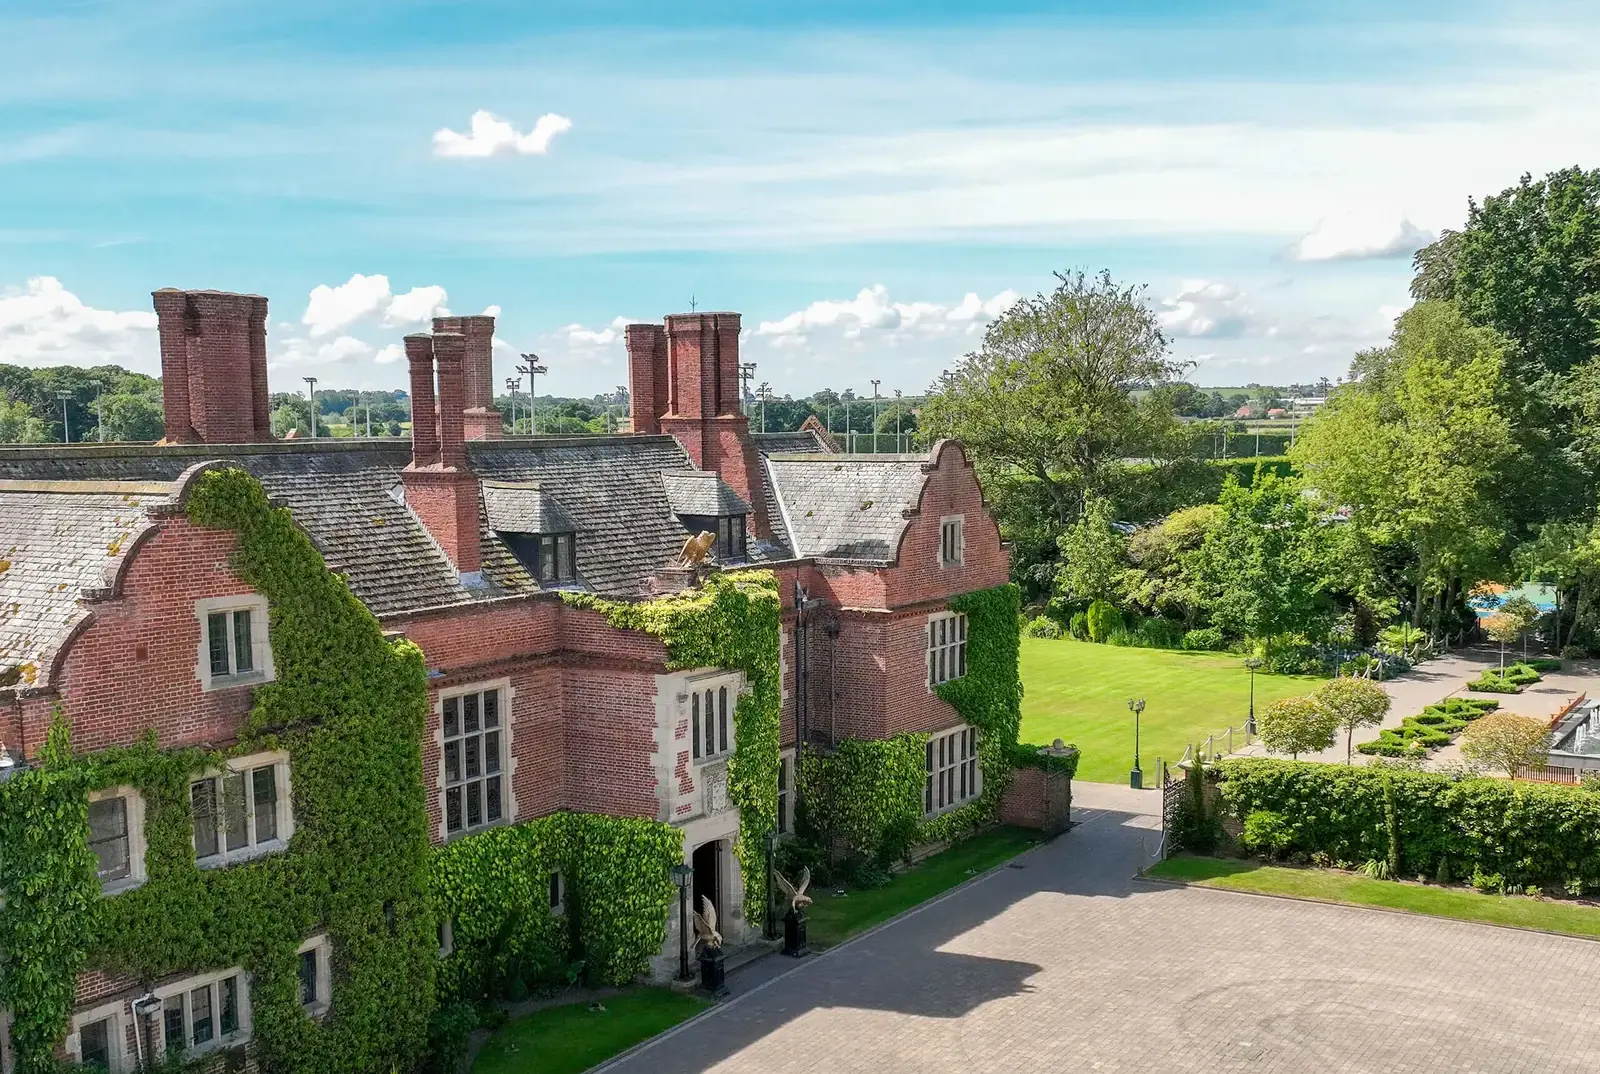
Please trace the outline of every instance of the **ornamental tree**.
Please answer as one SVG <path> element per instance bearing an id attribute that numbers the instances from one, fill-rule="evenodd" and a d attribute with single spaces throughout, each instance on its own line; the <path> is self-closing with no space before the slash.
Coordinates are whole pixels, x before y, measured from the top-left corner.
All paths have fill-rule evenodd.
<path id="1" fill-rule="evenodd" d="M 1331 746 L 1339 726 L 1338 716 L 1311 696 L 1298 696 L 1278 699 L 1265 707 L 1259 722 L 1260 738 L 1271 753 L 1288 753 L 1297 760 L 1299 752 L 1316 753 Z"/>
<path id="2" fill-rule="evenodd" d="M 1514 781 L 1520 769 L 1541 766 L 1547 762 L 1551 736 L 1544 720 L 1508 713 L 1492 713 L 1471 723 L 1462 733 L 1460 741 L 1462 755 L 1470 762 L 1505 772 Z"/>
<path id="3" fill-rule="evenodd" d="M 1344 730 L 1347 736 L 1347 764 L 1351 763 L 1354 731 L 1359 728 L 1380 725 L 1391 707 L 1391 699 L 1382 686 L 1366 678 L 1338 677 L 1320 686 L 1312 696 L 1318 706 L 1334 719 L 1338 728 Z"/>
<path id="4" fill-rule="evenodd" d="M 1501 613 L 1490 616 L 1484 623 L 1485 631 L 1491 639 L 1500 643 L 1500 671 L 1505 672 L 1505 645 L 1509 642 L 1515 641 L 1522 629 L 1522 624 L 1514 615 Z"/>

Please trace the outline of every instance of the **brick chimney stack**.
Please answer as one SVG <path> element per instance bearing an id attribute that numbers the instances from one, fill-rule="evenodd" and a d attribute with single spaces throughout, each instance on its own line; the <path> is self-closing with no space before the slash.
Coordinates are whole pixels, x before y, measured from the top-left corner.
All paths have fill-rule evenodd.
<path id="1" fill-rule="evenodd" d="M 434 334 L 458 333 L 465 337 L 465 348 L 462 360 L 462 374 L 464 418 L 464 435 L 467 440 L 498 439 L 502 434 L 501 414 L 494 407 L 493 347 L 495 318 L 488 315 L 434 317 L 433 322 Z"/>
<path id="2" fill-rule="evenodd" d="M 468 339 L 458 332 L 439 332 L 433 335 L 410 335 L 404 339 L 410 370 L 412 405 L 413 459 L 401 473 L 408 505 L 454 565 L 464 586 L 482 586 L 478 480 L 467 464 L 463 432 L 463 359 Z M 435 399 L 435 375 L 437 379 L 437 403 Z"/>
<path id="3" fill-rule="evenodd" d="M 678 439 L 698 468 L 714 471 L 752 506 L 751 529 L 757 536 L 770 536 L 758 455 L 742 410 L 739 374 L 740 315 L 722 312 L 668 315 L 663 326 L 651 324 L 628 325 L 626 332 L 633 405 L 633 428 L 636 433 L 668 433 Z"/>
<path id="4" fill-rule="evenodd" d="M 166 288 L 151 293 L 157 317 L 162 366 L 165 441 L 176 443 L 254 443 L 272 440 L 268 399 L 265 330 L 267 300 L 262 296 L 210 291 L 184 291 Z"/>

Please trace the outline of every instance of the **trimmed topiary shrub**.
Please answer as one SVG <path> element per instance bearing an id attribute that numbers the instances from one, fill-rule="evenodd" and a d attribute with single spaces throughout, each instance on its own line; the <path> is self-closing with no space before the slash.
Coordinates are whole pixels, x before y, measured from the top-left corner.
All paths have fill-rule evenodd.
<path id="1" fill-rule="evenodd" d="M 1122 615 L 1115 606 L 1104 600 L 1096 600 L 1087 609 L 1087 628 L 1090 641 L 1105 643 L 1112 634 L 1124 627 Z"/>
<path id="2" fill-rule="evenodd" d="M 1069 621 L 1068 630 L 1073 638 L 1083 641 L 1089 640 L 1089 635 L 1086 612 L 1081 611 L 1072 615 Z"/>

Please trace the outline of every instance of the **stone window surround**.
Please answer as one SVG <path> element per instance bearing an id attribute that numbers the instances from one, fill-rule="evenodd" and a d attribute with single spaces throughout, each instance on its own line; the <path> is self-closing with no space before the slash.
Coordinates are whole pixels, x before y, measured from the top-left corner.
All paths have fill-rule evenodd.
<path id="1" fill-rule="evenodd" d="M 117 798 L 124 798 L 130 873 L 126 878 L 102 884 L 102 895 L 111 896 L 139 887 L 147 880 L 146 863 L 147 844 L 144 830 L 145 812 L 143 797 L 137 789 L 129 784 L 90 792 L 87 800 L 92 803 Z"/>
<path id="2" fill-rule="evenodd" d="M 243 1045 L 251 1041 L 253 1028 L 250 999 L 250 978 L 241 967 L 235 966 L 224 970 L 198 975 L 173 982 L 153 990 L 154 996 L 162 1001 L 207 986 L 213 986 L 230 977 L 238 977 L 240 982 L 238 1001 L 238 1029 L 225 1036 L 220 1032 L 220 988 L 215 990 L 213 998 L 213 1015 L 219 1022 L 217 1035 L 209 1042 L 197 1048 L 186 1045 L 183 1051 L 185 1057 L 192 1058 Z M 185 1003 L 185 1019 L 186 1033 L 192 1033 L 191 1016 L 186 998 Z M 157 1024 L 162 1027 L 163 1045 L 165 1049 L 164 1009 L 157 1017 Z"/>
<path id="3" fill-rule="evenodd" d="M 694 735 L 693 698 L 710 691 L 715 698 L 722 687 L 729 687 L 728 744 L 727 750 L 695 756 L 695 742 L 691 739 L 688 744 L 691 768 L 700 768 L 707 765 L 726 762 L 737 750 L 737 738 L 735 716 L 738 701 L 746 689 L 742 672 L 716 669 L 690 672 L 683 678 L 678 698 L 681 718 L 687 726 L 689 736 Z M 702 712 L 701 719 L 706 719 L 706 713 Z"/>
<path id="4" fill-rule="evenodd" d="M 940 541 L 938 553 L 938 565 L 941 569 L 964 566 L 965 537 L 964 514 L 956 514 L 940 517 Z M 948 526 L 955 525 L 955 555 L 953 559 L 947 559 L 945 555 L 945 536 Z"/>
<path id="5" fill-rule="evenodd" d="M 787 771 L 787 783 L 779 796 L 778 809 L 778 837 L 783 840 L 794 835 L 794 809 L 796 801 L 796 748 L 780 749 L 780 774 Z"/>
<path id="6" fill-rule="evenodd" d="M 943 683 L 965 678 L 965 662 L 967 617 L 965 613 L 942 610 L 928 615 L 926 621 L 930 636 L 925 651 L 927 663 L 925 685 L 930 693 L 934 692 L 935 686 Z M 948 621 L 950 634 L 942 647 L 931 638 L 933 625 L 942 620 Z M 947 657 L 946 674 L 942 678 L 938 676 L 937 655 L 942 648 Z"/>
<path id="7" fill-rule="evenodd" d="M 431 707 L 432 739 L 438 754 L 433 790 L 439 809 L 437 835 L 440 842 L 461 838 L 499 826 L 515 823 L 518 814 L 515 787 L 517 760 L 513 746 L 515 731 L 514 707 L 516 691 L 509 676 L 494 679 L 454 685 L 439 689 Z M 445 698 L 486 691 L 496 689 L 501 692 L 502 770 L 504 802 L 500 821 L 450 835 L 447 829 L 447 818 L 445 802 L 444 705 Z"/>
<path id="8" fill-rule="evenodd" d="M 219 868 L 287 850 L 295 829 L 294 812 L 292 806 L 292 779 L 289 753 L 282 749 L 230 758 L 222 769 L 208 770 L 190 779 L 191 795 L 193 786 L 202 781 L 237 772 L 245 772 L 270 765 L 274 767 L 276 780 L 277 834 L 275 838 L 234 851 L 220 850 L 219 854 L 196 860 L 199 868 Z"/>
<path id="9" fill-rule="evenodd" d="M 110 1074 L 132 1074 L 138 1067 L 136 1057 L 128 1055 L 127 1044 L 127 1031 L 132 1019 L 126 1003 L 120 1000 L 107 1003 L 81 1012 L 75 1012 L 70 1021 L 70 1029 L 65 1042 L 65 1050 L 72 1061 L 82 1062 L 81 1030 L 84 1026 L 103 1021 L 110 1021 L 111 1064 L 109 1068 Z"/>
<path id="10" fill-rule="evenodd" d="M 313 951 L 317 952 L 316 985 L 318 1000 L 310 1005 L 303 1005 L 302 1009 L 313 1019 L 320 1019 L 327 1013 L 331 1006 L 332 969 L 331 964 L 331 943 L 326 933 L 310 937 L 297 948 L 297 955 L 302 955 Z"/>
<path id="11" fill-rule="evenodd" d="M 936 782 L 941 772 L 951 771 L 955 795 L 941 806 L 937 803 L 938 793 L 933 794 L 934 808 L 924 808 L 923 818 L 932 818 L 976 801 L 982 793 L 982 767 L 977 762 L 977 743 L 979 732 L 969 724 L 962 722 L 929 735 L 928 746 L 932 751 L 934 769 L 929 773 L 925 767 L 924 801 L 930 781 Z M 951 740 L 953 753 L 944 765 L 940 766 L 938 759 L 939 742 L 946 739 Z M 963 758 L 959 756 L 960 745 L 965 734 L 970 731 L 973 735 L 973 749 L 970 757 Z M 962 769 L 969 765 L 971 773 L 966 796 L 961 798 L 959 791 Z"/>
<path id="12" fill-rule="evenodd" d="M 269 634 L 269 610 L 266 598 L 249 594 L 204 598 L 196 601 L 194 607 L 198 628 L 196 675 L 203 692 L 267 683 L 275 680 L 275 668 Z M 253 670 L 242 675 L 212 676 L 210 665 L 208 618 L 213 613 L 249 611 L 251 618 L 251 642 Z"/>

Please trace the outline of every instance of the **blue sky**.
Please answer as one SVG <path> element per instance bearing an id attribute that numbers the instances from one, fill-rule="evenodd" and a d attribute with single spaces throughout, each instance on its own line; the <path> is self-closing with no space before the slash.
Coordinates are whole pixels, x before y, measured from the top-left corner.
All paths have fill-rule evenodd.
<path id="1" fill-rule="evenodd" d="M 313 373 L 327 385 L 402 386 L 397 340 L 433 311 L 498 309 L 505 371 L 515 350 L 538 349 L 554 370 L 540 390 L 589 395 L 626 379 L 617 324 L 700 306 L 744 313 L 747 353 L 779 394 L 869 385 L 918 391 L 979 340 L 984 322 L 1015 296 L 1048 287 L 1053 269 L 1104 269 L 1147 290 L 1200 383 L 1277 382 L 1343 373 L 1354 350 L 1381 340 L 1406 297 L 1410 252 L 1431 233 L 1460 223 L 1468 200 L 1556 166 L 1600 166 L 1600 16 L 1575 4 L 1397 4 L 1188 3 L 683 5 L 167 0 L 163 3 L 0 1 L 0 38 L 9 44 L 0 98 L 0 362 L 157 365 L 148 292 L 162 285 L 252 291 L 270 296 L 273 388 L 288 390 Z M 478 111 L 500 118 L 499 141 L 465 138 Z"/>

